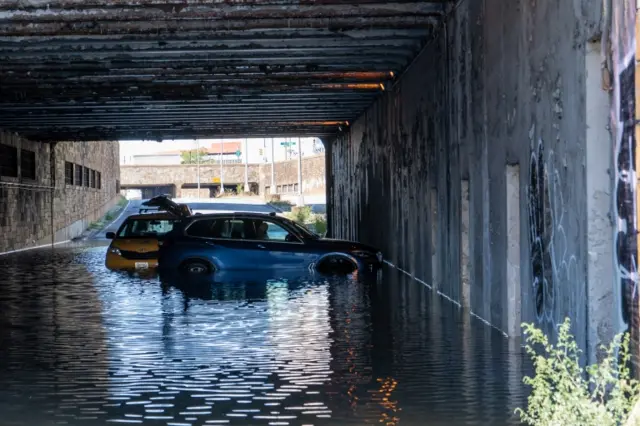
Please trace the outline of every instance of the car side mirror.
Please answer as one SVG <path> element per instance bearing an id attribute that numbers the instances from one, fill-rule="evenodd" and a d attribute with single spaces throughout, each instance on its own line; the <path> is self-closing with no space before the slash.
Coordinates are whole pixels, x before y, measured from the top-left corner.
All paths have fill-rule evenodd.
<path id="1" fill-rule="evenodd" d="M 116 236 L 114 232 L 107 232 L 106 234 L 106 238 L 109 239 L 115 239 L 115 235 Z"/>
<path id="2" fill-rule="evenodd" d="M 287 234 L 285 238 L 285 241 L 288 242 L 296 242 L 298 241 L 296 237 L 295 236 L 291 234 Z"/>

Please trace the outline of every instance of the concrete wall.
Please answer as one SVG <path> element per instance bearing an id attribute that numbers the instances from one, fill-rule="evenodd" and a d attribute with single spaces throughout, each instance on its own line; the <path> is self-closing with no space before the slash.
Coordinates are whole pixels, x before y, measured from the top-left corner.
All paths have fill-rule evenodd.
<path id="1" fill-rule="evenodd" d="M 468 268 L 471 311 L 501 330 L 520 333 L 513 320 L 536 322 L 553 335 L 554 325 L 568 315 L 574 320 L 574 332 L 583 347 L 587 345 L 587 237 L 585 149 L 586 131 L 585 45 L 599 26 L 599 8 L 592 2 L 465 0 L 455 10 L 437 35 L 396 85 L 354 122 L 349 132 L 328 143 L 330 227 L 334 237 L 352 238 L 380 246 L 390 262 L 439 290 L 455 301 L 462 301 L 461 271 L 466 274 L 461 243 L 462 181 L 468 180 L 469 252 Z M 513 190 L 506 178 L 517 170 L 518 197 L 507 197 Z M 507 274 L 519 274 L 520 293 L 515 295 Z M 519 269 L 508 266 L 510 259 L 520 259 Z M 515 298 L 521 299 L 519 308 L 508 305 Z M 508 235 L 518 236 L 519 240 L 508 242 Z M 520 230 L 509 228 L 519 222 Z"/>
<path id="2" fill-rule="evenodd" d="M 52 237 L 57 242 L 68 240 L 81 234 L 91 222 L 99 218 L 114 205 L 117 200 L 116 181 L 119 177 L 118 142 L 72 143 L 68 142 L 56 144 L 52 151 L 51 145 L 27 140 L 13 134 L 0 132 L 0 143 L 36 152 L 36 180 L 0 176 L 0 253 L 52 243 Z M 101 189 L 65 184 L 65 160 L 101 172 Z M 51 175 L 51 160 L 55 163 L 55 176 Z M 53 185 L 53 217 L 51 207 L 52 193 Z"/>
<path id="3" fill-rule="evenodd" d="M 176 185 L 176 197 L 186 197 L 197 196 L 197 189 L 181 187 L 186 184 L 195 184 L 197 180 L 197 165 L 121 165 L 122 185 L 129 187 L 142 187 L 154 185 Z M 325 155 L 318 155 L 302 158 L 302 186 L 304 194 L 325 194 Z M 298 184 L 298 160 L 275 162 L 275 178 L 276 186 L 293 185 Z M 260 194 L 267 194 L 266 188 L 271 186 L 271 164 L 248 164 L 248 181 L 258 185 Z M 228 164 L 223 166 L 223 181 L 225 185 L 232 185 L 243 184 L 245 179 L 245 165 Z M 200 179 L 201 185 L 217 183 L 220 176 L 220 165 L 200 165 Z M 208 196 L 208 190 L 201 189 L 201 196 Z"/>

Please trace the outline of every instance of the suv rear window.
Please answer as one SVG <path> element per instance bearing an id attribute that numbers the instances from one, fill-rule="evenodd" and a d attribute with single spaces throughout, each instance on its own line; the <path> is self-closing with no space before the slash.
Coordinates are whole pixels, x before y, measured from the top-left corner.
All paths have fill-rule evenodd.
<path id="1" fill-rule="evenodd" d="M 173 229 L 174 224 L 178 220 L 168 219 L 133 219 L 131 220 L 127 220 L 118 233 L 118 238 L 155 237 L 162 236 L 169 232 Z"/>

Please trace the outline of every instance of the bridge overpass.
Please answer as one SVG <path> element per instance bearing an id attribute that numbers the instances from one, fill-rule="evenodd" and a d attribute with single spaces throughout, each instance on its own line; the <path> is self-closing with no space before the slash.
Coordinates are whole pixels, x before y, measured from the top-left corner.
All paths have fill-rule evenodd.
<path id="1" fill-rule="evenodd" d="M 121 183 L 117 165 L 104 166 L 117 149 L 108 143 L 113 140 L 268 136 L 317 136 L 325 142 L 329 235 L 378 245 L 395 268 L 510 337 L 521 336 L 521 321 L 534 322 L 551 334 L 565 315 L 573 319 L 573 331 L 588 360 L 596 359 L 596 347 L 621 330 L 632 332 L 634 351 L 640 349 L 638 299 L 638 216 L 635 84 L 635 1 L 530 1 L 255 0 L 197 1 L 51 0 L 47 2 L 0 2 L 0 124 L 4 147 L 0 188 L 2 251 L 31 247 L 49 239 L 62 240 L 61 231 L 108 208 Z M 103 188 L 65 182 L 64 161 L 102 173 Z M 97 199 L 70 198 L 71 190 L 85 194 L 94 191 Z M 69 206 L 85 206 L 84 215 L 68 216 Z M 34 180 L 30 172 L 34 151 L 37 167 Z"/>
<path id="2" fill-rule="evenodd" d="M 120 189 L 143 189 L 151 194 L 169 193 L 178 197 L 210 197 L 219 192 L 221 182 L 228 189 L 236 190 L 237 185 L 244 186 L 246 172 L 251 192 L 263 196 L 272 194 L 293 195 L 298 193 L 298 159 L 285 161 L 275 162 L 272 167 L 271 163 L 225 164 L 221 168 L 220 164 L 210 163 L 198 165 L 192 164 L 168 165 L 120 165 Z M 325 165 L 326 159 L 324 155 L 317 155 L 302 158 L 300 162 L 302 191 L 303 195 L 326 194 L 326 178 Z M 200 181 L 201 194 L 196 193 Z"/>

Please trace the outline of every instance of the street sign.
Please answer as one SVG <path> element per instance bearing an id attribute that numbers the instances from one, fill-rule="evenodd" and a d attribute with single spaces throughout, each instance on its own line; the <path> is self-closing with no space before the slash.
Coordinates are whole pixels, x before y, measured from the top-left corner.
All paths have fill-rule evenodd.
<path id="1" fill-rule="evenodd" d="M 239 150 L 238 149 L 235 153 L 236 156 L 239 157 L 241 156 L 241 151 Z"/>
<path id="2" fill-rule="evenodd" d="M 288 147 L 296 144 L 296 142 L 281 142 L 280 144 L 281 146 L 285 146 Z"/>
<path id="3" fill-rule="evenodd" d="M 212 183 L 220 183 L 220 179 L 219 177 L 216 177 L 212 178 Z"/>

